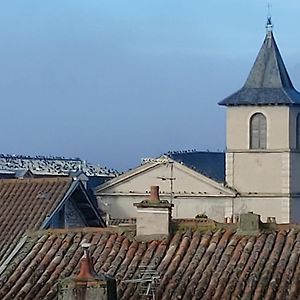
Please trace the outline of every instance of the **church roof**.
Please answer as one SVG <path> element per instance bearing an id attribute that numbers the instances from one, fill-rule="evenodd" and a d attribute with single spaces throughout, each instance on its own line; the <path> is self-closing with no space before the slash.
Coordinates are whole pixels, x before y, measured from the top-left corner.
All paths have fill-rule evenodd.
<path id="1" fill-rule="evenodd" d="M 268 31 L 254 64 L 246 81 L 243 87 L 233 94 L 221 101 L 219 105 L 231 106 L 242 105 L 300 105 L 300 94 L 293 86 L 278 48 L 272 31 Z"/>
<path id="2" fill-rule="evenodd" d="M 165 155 L 176 161 L 182 163 L 188 167 L 216 181 L 221 182 L 225 182 L 225 153 L 223 152 L 194 151 L 181 151 L 177 152 L 170 152 Z"/>

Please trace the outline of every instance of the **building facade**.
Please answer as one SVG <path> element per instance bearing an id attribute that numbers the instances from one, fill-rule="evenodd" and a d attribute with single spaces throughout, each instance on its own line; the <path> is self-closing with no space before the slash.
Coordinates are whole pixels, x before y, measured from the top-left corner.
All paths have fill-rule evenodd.
<path id="1" fill-rule="evenodd" d="M 240 214 L 251 211 L 261 215 L 263 222 L 269 217 L 275 217 L 278 223 L 300 222 L 300 94 L 293 86 L 274 38 L 271 22 L 269 18 L 265 39 L 243 88 L 218 103 L 227 108 L 227 118 L 226 165 L 223 184 L 208 178 L 206 172 L 195 175 L 202 164 L 212 174 L 207 161 L 196 153 L 185 153 L 169 156 L 177 173 L 174 182 L 174 190 L 170 193 L 170 180 L 161 181 L 157 178 L 172 177 L 163 164 L 154 168 L 151 164 L 136 169 L 99 187 L 96 192 L 100 207 L 111 214 L 113 218 L 128 217 L 135 217 L 132 203 L 139 201 L 147 196 L 146 192 L 150 185 L 160 185 L 163 198 L 171 197 L 174 204 L 173 217 L 178 218 L 192 218 L 201 213 L 221 222 L 226 218 L 236 219 Z M 188 160 L 189 164 L 182 164 L 172 161 L 177 156 Z M 222 157 L 218 154 L 218 166 L 223 164 Z M 217 160 L 213 159 L 208 163 L 212 165 L 216 164 Z M 217 173 L 220 180 L 222 174 Z"/>
<path id="2" fill-rule="evenodd" d="M 174 205 L 172 212 L 173 218 L 194 218 L 198 215 L 206 215 L 218 221 L 223 222 L 225 216 L 231 216 L 232 212 L 232 202 L 235 192 L 230 189 L 225 187 L 223 183 L 220 183 L 192 169 L 165 156 L 151 160 L 137 168 L 119 176 L 105 183 L 97 188 L 96 193 L 99 207 L 102 211 L 106 211 L 109 216 L 114 219 L 131 218 L 136 218 L 137 211 L 133 204 L 141 201 L 149 197 L 149 186 L 156 185 L 160 187 L 160 199 L 168 201 Z"/>

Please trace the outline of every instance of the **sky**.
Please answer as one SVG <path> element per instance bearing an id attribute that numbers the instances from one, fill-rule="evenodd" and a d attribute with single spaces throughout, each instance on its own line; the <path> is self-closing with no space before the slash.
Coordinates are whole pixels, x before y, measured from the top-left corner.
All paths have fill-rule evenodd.
<path id="1" fill-rule="evenodd" d="M 207 1 L 195 0 L 186 1 L 172 0 L 16 0 L 0 0 L 0 96 L 1 102 L 0 115 L 0 153 L 31 155 L 53 155 L 69 157 L 79 157 L 90 162 L 122 171 L 137 166 L 144 157 L 156 157 L 168 151 L 195 149 L 215 151 L 225 149 L 226 108 L 217 106 L 218 102 L 241 87 L 245 81 L 265 36 L 265 27 L 268 1 L 214 0 Z M 270 2 L 275 38 L 295 87 L 300 89 L 300 55 L 299 22 L 300 0 L 274 0 Z"/>

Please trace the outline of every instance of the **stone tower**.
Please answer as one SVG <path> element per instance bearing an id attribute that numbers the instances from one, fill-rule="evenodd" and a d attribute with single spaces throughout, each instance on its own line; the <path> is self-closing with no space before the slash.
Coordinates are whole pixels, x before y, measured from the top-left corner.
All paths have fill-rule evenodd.
<path id="1" fill-rule="evenodd" d="M 227 107 L 227 126 L 226 179 L 227 184 L 238 191 L 239 195 L 234 204 L 236 213 L 251 211 L 261 214 L 263 219 L 274 215 L 279 223 L 300 221 L 300 94 L 293 86 L 275 41 L 270 17 L 268 18 L 266 35 L 264 41 L 244 86 L 240 90 L 218 103 Z"/>

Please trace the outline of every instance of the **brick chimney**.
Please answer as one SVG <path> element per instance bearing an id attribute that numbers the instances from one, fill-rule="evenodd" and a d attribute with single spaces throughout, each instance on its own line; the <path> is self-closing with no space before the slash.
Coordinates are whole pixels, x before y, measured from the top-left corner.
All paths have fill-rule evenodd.
<path id="1" fill-rule="evenodd" d="M 90 244 L 86 243 L 82 243 L 82 245 L 84 252 L 83 256 L 80 262 L 80 269 L 79 274 L 75 277 L 67 278 L 60 281 L 59 284 L 58 300 L 117 300 L 116 282 L 113 278 L 107 277 L 103 275 L 96 275 L 92 264 L 92 260 L 90 256 L 88 248 L 89 248 Z"/>
<path id="2" fill-rule="evenodd" d="M 150 186 L 150 195 L 149 199 L 143 201 L 138 203 L 133 203 L 137 208 L 136 228 L 137 234 L 136 234 L 138 239 L 146 241 L 149 240 L 154 240 L 167 238 L 171 232 L 171 212 L 174 205 L 170 203 L 166 200 L 161 201 L 159 197 L 159 186 Z"/>
<path id="3" fill-rule="evenodd" d="M 160 202 L 159 191 L 159 186 L 150 186 L 150 195 L 149 202 L 154 203 L 158 203 Z"/>

